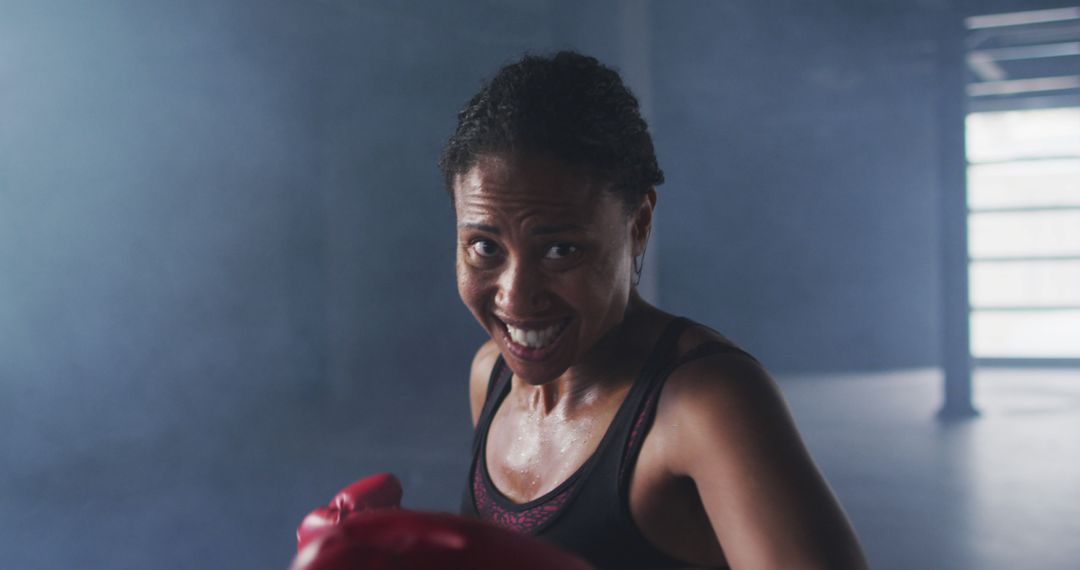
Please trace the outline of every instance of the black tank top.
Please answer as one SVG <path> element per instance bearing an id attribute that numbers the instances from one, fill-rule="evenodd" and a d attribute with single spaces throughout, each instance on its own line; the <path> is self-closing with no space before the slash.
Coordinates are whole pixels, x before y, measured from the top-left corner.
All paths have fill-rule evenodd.
<path id="1" fill-rule="evenodd" d="M 476 426 L 470 475 L 462 500 L 461 513 L 548 540 L 563 549 L 579 555 L 599 569 L 650 568 L 691 568 L 692 564 L 672 558 L 650 543 L 632 520 L 629 504 L 630 477 L 645 436 L 654 418 L 661 388 L 671 371 L 689 361 L 713 354 L 734 352 L 753 357 L 729 341 L 704 343 L 678 358 L 677 340 L 692 321 L 678 316 L 666 326 L 594 453 L 577 471 L 555 489 L 529 502 L 518 504 L 500 493 L 490 479 L 485 453 L 488 429 L 498 407 L 510 391 L 511 372 L 500 355 L 491 373 L 486 399 Z"/>

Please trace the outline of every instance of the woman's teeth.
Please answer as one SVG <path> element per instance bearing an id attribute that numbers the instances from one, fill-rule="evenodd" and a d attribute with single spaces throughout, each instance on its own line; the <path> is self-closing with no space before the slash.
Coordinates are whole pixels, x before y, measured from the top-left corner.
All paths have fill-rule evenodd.
<path id="1" fill-rule="evenodd" d="M 511 339 L 517 344 L 531 348 L 541 348 L 550 344 L 561 331 L 566 322 L 561 322 L 544 329 L 538 330 L 526 330 L 517 328 L 507 324 L 506 327 Z"/>

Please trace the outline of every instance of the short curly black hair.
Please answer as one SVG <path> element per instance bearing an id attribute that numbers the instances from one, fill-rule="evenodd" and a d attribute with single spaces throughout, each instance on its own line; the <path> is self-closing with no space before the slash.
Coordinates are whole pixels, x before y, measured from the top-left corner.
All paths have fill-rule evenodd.
<path id="1" fill-rule="evenodd" d="M 634 211 L 650 188 L 660 185 L 664 178 L 656 159 L 653 143 L 636 98 L 624 84 L 617 72 L 591 57 L 572 51 L 561 51 L 551 56 L 526 55 L 518 61 L 503 67 L 481 89 L 458 114 L 458 126 L 443 150 L 439 165 L 452 201 L 454 179 L 473 167 L 480 156 L 524 152 L 543 154 L 579 168 L 611 184 L 610 190 L 624 202 L 628 213 Z"/>

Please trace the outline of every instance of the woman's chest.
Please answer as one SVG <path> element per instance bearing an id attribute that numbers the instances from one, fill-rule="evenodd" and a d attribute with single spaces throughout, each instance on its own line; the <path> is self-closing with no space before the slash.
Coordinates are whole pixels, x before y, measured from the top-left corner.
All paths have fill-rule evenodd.
<path id="1" fill-rule="evenodd" d="M 644 438 L 633 466 L 630 493 L 631 502 L 652 513 L 661 505 L 684 502 L 670 495 L 683 493 L 672 481 L 666 466 L 663 452 L 665 436 L 660 429 L 639 430 L 637 410 L 628 409 L 620 411 L 626 394 L 612 401 L 571 417 L 541 419 L 525 410 L 506 405 L 500 406 L 493 417 L 486 437 L 485 460 L 489 477 L 501 494 L 519 504 L 533 501 L 553 491 L 584 468 L 590 460 L 598 464 L 589 478 L 607 479 L 611 485 L 615 485 L 620 458 L 629 446 L 631 437 Z"/>
<path id="2" fill-rule="evenodd" d="M 494 415 L 488 432 L 485 458 L 490 479 L 500 493 L 515 503 L 522 504 L 544 497 L 560 486 L 591 460 L 600 448 L 618 447 L 614 456 L 620 457 L 628 442 L 619 437 L 629 435 L 631 429 L 618 429 L 620 424 L 635 423 L 636 418 L 627 416 L 616 419 L 618 406 L 610 409 L 596 410 L 587 420 L 553 425 L 541 424 L 508 410 Z M 671 475 L 665 452 L 674 443 L 661 422 L 641 434 L 640 450 L 633 464 L 627 466 L 629 482 L 627 499 L 632 520 L 647 540 L 662 551 L 676 558 L 698 562 L 722 563 L 723 555 L 692 480 Z M 616 485 L 619 465 L 603 463 L 589 474 L 588 485 Z"/>
<path id="3" fill-rule="evenodd" d="M 617 406 L 596 406 L 586 414 L 577 414 L 571 417 L 541 417 L 524 409 L 502 406 L 493 417 L 488 431 L 485 458 L 490 478 L 500 492 L 515 503 L 525 503 L 541 497 L 555 489 L 581 469 L 598 450 L 617 412 Z"/>

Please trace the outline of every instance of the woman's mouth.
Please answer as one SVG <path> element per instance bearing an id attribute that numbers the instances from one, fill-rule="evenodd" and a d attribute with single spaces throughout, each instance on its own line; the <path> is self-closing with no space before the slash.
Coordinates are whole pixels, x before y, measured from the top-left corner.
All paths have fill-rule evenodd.
<path id="1" fill-rule="evenodd" d="M 503 327 L 507 346 L 514 355 L 525 360 L 541 360 L 547 357 L 554 349 L 572 319 L 567 318 L 541 328 L 531 327 L 518 327 L 500 320 Z"/>

